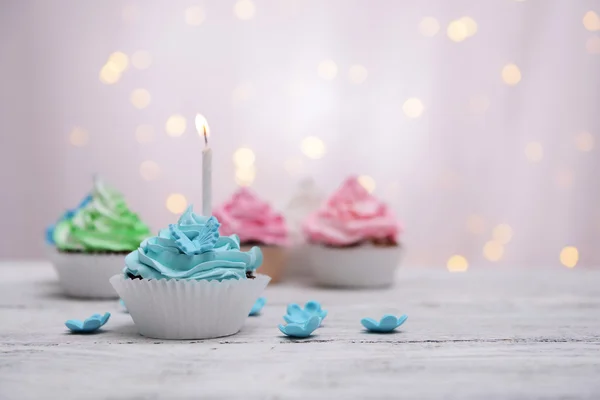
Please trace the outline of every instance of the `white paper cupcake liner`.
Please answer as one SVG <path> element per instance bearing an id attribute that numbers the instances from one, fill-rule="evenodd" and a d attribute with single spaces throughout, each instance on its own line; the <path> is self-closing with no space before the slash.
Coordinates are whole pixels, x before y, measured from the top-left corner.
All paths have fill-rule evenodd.
<path id="1" fill-rule="evenodd" d="M 323 286 L 354 288 L 374 288 L 391 286 L 394 282 L 395 274 L 400 262 L 401 251 L 400 247 L 379 247 L 371 245 L 364 245 L 348 248 L 331 248 L 318 245 L 306 245 L 308 261 L 315 284 Z"/>
<path id="2" fill-rule="evenodd" d="M 60 285 L 66 295 L 79 298 L 117 298 L 118 296 L 109 281 L 112 276 L 122 271 L 124 263 L 124 255 L 120 254 L 95 254 L 73 253 L 60 253 L 55 249 L 51 249 L 50 258 L 58 274 Z"/>
<path id="3" fill-rule="evenodd" d="M 211 281 L 179 280 L 175 279 L 145 280 L 125 278 L 122 274 L 111 277 L 110 282 L 124 302 L 141 335 L 161 339 L 206 339 L 232 335 L 240 331 L 253 305 L 270 281 L 270 277 L 260 274 L 254 279 Z"/>

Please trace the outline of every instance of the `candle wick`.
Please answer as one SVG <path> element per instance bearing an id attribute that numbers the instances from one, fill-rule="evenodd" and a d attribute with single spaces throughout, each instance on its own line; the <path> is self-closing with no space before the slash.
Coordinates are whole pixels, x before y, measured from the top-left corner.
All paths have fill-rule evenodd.
<path id="1" fill-rule="evenodd" d="M 205 144 L 205 146 L 209 146 L 208 145 L 207 135 L 206 126 L 203 126 L 203 132 Z"/>

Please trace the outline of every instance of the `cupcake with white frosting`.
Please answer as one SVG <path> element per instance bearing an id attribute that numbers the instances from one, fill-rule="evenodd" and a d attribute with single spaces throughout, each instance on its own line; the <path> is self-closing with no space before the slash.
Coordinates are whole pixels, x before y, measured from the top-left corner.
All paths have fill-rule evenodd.
<path id="1" fill-rule="evenodd" d="M 253 305 L 269 282 L 270 277 L 254 273 L 262 262 L 262 253 L 259 247 L 253 247 L 248 251 L 241 251 L 239 238 L 235 235 L 223 236 L 219 234 L 219 222 L 214 216 L 206 217 L 194 214 L 191 205 L 180 218 L 178 222 L 160 231 L 158 235 L 144 240 L 138 249 L 126 256 L 124 270 L 109 280 L 123 300 L 141 334 L 148 337 L 166 339 L 204 339 L 232 335 L 240 330 Z"/>
<path id="2" fill-rule="evenodd" d="M 329 286 L 364 288 L 390 286 L 394 280 L 394 274 L 399 264 L 400 258 L 399 236 L 402 230 L 396 218 L 388 206 L 369 193 L 358 181 L 356 177 L 349 177 L 341 187 L 328 198 L 320 208 L 306 219 L 303 225 L 303 231 L 309 244 L 307 251 L 312 272 L 317 284 Z"/>

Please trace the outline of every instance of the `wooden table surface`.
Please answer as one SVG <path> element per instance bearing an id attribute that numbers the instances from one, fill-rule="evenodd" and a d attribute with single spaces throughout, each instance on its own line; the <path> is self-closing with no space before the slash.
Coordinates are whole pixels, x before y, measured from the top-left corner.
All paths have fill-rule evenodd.
<path id="1" fill-rule="evenodd" d="M 431 399 L 600 399 L 600 270 L 577 268 L 518 269 L 486 268 L 451 274 L 444 269 L 401 268 L 395 288 L 382 291 L 347 291 L 312 288 L 299 282 L 270 286 L 264 295 L 269 299 L 260 317 L 249 318 L 239 334 L 226 338 L 198 341 L 164 341 L 139 337 L 129 315 L 120 311 L 117 301 L 74 301 L 61 296 L 52 267 L 44 263 L 0 263 L 0 399 L 189 399 L 206 398 L 275 399 L 392 398 Z M 330 312 L 322 327 L 309 339 L 291 340 L 281 335 L 277 328 L 288 302 L 301 302 L 315 298 Z M 378 317 L 387 312 L 410 315 L 399 333 L 383 335 L 364 333 L 359 321 L 365 316 Z M 63 321 L 107 311 L 113 315 L 102 332 L 87 336 L 68 334 Z"/>

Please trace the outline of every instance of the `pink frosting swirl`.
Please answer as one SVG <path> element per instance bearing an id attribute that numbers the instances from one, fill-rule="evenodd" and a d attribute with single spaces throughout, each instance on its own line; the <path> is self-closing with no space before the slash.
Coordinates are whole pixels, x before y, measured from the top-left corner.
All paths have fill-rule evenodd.
<path id="1" fill-rule="evenodd" d="M 370 240 L 387 240 L 397 244 L 397 238 L 402 229 L 388 206 L 371 195 L 358 181 L 356 177 L 349 177 L 340 188 L 329 197 L 319 210 L 309 216 L 303 224 L 303 231 L 310 242 L 319 243 L 336 246 L 346 246 Z"/>
<path id="2" fill-rule="evenodd" d="M 267 245 L 271 245 L 284 246 L 288 244 L 288 233 L 283 216 L 272 209 L 268 203 L 261 200 L 252 192 L 248 189 L 244 188 L 240 188 L 232 197 L 232 198 L 213 211 L 213 214 L 221 224 L 220 231 L 221 235 L 230 235 L 235 234 L 239 236 L 241 244 L 252 242 L 258 242 Z"/>

